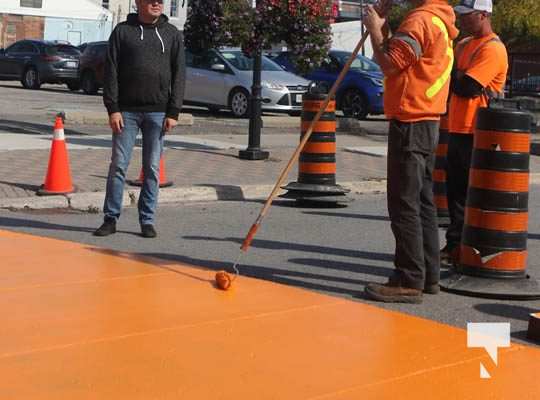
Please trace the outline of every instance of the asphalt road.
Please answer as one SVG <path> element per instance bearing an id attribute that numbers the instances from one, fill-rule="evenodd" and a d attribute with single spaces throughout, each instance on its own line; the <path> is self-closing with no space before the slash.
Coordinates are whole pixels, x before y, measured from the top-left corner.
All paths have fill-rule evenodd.
<path id="1" fill-rule="evenodd" d="M 0 81 L 0 132 L 43 134 L 51 131 L 51 115 L 62 110 L 74 110 L 78 112 L 105 113 L 101 93 L 93 96 L 85 95 L 82 91 L 76 92 L 69 91 L 65 85 L 43 85 L 42 90 L 28 90 L 23 88 L 19 82 L 13 81 Z M 175 129 L 178 134 L 215 134 L 225 133 L 229 135 L 247 135 L 248 131 L 249 120 L 234 118 L 231 113 L 225 110 L 215 113 L 209 112 L 206 108 L 185 106 L 181 112 L 192 114 L 195 122 L 192 126 L 182 126 Z M 269 113 L 265 112 L 263 116 L 263 135 L 280 134 L 290 134 L 299 135 L 299 117 L 292 117 L 285 113 Z M 110 133 L 110 129 L 104 124 L 81 124 L 75 123 L 67 118 L 66 123 L 66 132 L 67 136 L 80 135 L 101 135 Z M 362 122 L 362 128 L 376 135 L 386 134 L 387 124 L 382 117 L 378 116 Z"/>
<path id="2" fill-rule="evenodd" d="M 387 215 L 385 195 L 363 195 L 357 197 L 344 209 L 297 208 L 278 200 L 269 213 L 250 250 L 240 262 L 240 269 L 243 274 L 368 303 L 362 293 L 366 282 L 383 282 L 392 270 L 392 256 L 394 244 Z M 106 239 L 93 237 L 91 233 L 101 222 L 101 215 L 61 211 L 0 212 L 0 228 L 84 243 L 119 250 L 154 256 L 177 262 L 215 269 L 230 269 L 233 262 L 240 253 L 239 246 L 263 205 L 259 202 L 221 202 L 165 205 L 159 208 L 157 225 L 159 237 L 155 239 L 144 239 L 138 236 L 137 210 L 133 208 L 126 209 L 119 224 L 119 233 Z M 501 301 L 465 297 L 442 293 L 436 296 L 426 295 L 422 305 L 375 305 L 464 328 L 468 322 L 510 322 L 514 339 L 524 342 L 529 312 L 540 311 L 540 301 Z M 540 257 L 540 190 L 534 186 L 530 202 L 529 274 L 540 279 L 540 266 L 534 264 Z"/>

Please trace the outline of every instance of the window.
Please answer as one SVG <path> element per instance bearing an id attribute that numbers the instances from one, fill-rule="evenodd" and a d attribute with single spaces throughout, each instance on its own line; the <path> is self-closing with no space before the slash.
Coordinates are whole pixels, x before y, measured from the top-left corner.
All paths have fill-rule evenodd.
<path id="1" fill-rule="evenodd" d="M 19 52 L 24 53 L 38 53 L 37 49 L 36 48 L 32 43 L 28 42 L 22 42 L 20 47 L 18 50 Z"/>
<path id="2" fill-rule="evenodd" d="M 37 8 L 42 8 L 42 4 L 43 0 L 20 0 L 20 7 Z"/>
<path id="3" fill-rule="evenodd" d="M 17 42 L 11 46 L 5 51 L 8 53 L 22 53 L 24 48 L 25 44 L 24 42 Z"/>
<path id="4" fill-rule="evenodd" d="M 6 34 L 11 35 L 16 35 L 16 24 L 12 23 L 13 22 L 9 22 L 7 23 Z"/>
<path id="5" fill-rule="evenodd" d="M 79 50 L 75 47 L 70 45 L 51 45 L 46 47 L 45 52 L 46 54 L 51 56 L 62 55 L 79 56 L 80 54 Z"/>
<path id="6" fill-rule="evenodd" d="M 170 7 L 170 16 L 176 18 L 178 17 L 178 1 L 180 0 L 171 0 Z"/>

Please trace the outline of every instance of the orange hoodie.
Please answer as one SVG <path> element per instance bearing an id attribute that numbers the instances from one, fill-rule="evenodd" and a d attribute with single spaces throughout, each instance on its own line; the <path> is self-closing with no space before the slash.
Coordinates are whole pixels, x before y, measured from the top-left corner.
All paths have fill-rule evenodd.
<path id="1" fill-rule="evenodd" d="M 405 122 L 411 122 L 425 120 L 439 120 L 441 114 L 446 113 L 446 104 L 448 96 L 451 70 L 453 65 L 453 40 L 458 36 L 458 31 L 455 26 L 455 15 L 453 10 L 446 0 L 426 0 L 423 5 L 414 9 L 407 15 L 395 34 L 388 43 L 388 53 L 399 72 L 385 78 L 384 106 L 387 117 Z"/>

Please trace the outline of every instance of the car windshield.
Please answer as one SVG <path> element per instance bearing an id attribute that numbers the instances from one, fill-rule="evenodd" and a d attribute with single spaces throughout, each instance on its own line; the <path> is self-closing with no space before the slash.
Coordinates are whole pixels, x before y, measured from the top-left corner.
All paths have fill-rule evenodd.
<path id="1" fill-rule="evenodd" d="M 350 69 L 354 71 L 363 71 L 380 72 L 380 67 L 374 62 L 365 57 L 358 55 L 351 65 Z M 344 52 L 332 52 L 331 55 L 337 60 L 342 68 L 347 62 L 352 54 L 353 53 L 342 51 Z"/>
<path id="2" fill-rule="evenodd" d="M 251 71 L 253 68 L 253 59 L 247 57 L 240 51 L 220 51 L 221 54 L 225 60 L 226 60 L 238 70 L 247 71 Z M 263 55 L 262 60 L 262 70 L 267 71 L 281 71 L 283 70 L 279 65 L 272 61 Z"/>
<path id="3" fill-rule="evenodd" d="M 80 52 L 76 47 L 68 45 L 55 45 L 53 46 L 48 46 L 46 47 L 46 51 L 47 55 L 68 55 L 75 56 L 80 55 Z"/>

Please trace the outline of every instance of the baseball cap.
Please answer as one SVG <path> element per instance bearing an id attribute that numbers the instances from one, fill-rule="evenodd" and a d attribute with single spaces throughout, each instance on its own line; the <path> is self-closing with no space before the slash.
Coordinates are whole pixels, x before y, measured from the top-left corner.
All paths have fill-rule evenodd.
<path id="1" fill-rule="evenodd" d="M 467 14 L 471 13 L 475 11 L 483 11 L 488 13 L 492 13 L 493 5 L 492 0 L 461 0 L 458 6 L 454 7 L 454 11 L 459 14 Z"/>

